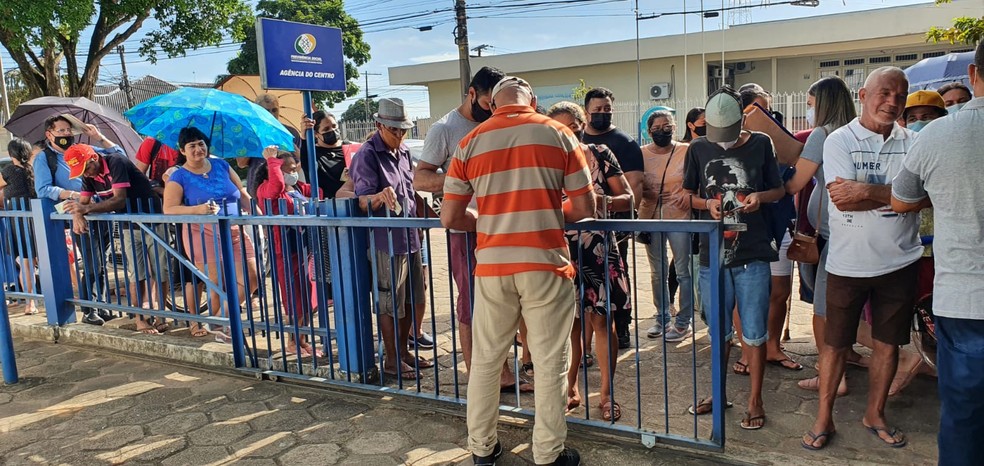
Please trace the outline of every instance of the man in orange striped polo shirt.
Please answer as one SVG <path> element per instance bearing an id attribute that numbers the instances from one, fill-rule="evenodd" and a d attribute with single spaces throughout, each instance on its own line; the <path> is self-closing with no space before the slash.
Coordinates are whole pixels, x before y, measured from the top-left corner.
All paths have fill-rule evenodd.
<path id="1" fill-rule="evenodd" d="M 567 432 L 565 415 L 567 388 L 565 375 L 569 353 L 568 338 L 575 312 L 574 272 L 564 235 L 564 224 L 591 217 L 596 203 L 585 160 L 577 139 L 568 128 L 535 112 L 535 97 L 529 84 L 520 78 L 506 77 L 492 89 L 492 117 L 463 138 L 452 160 L 445 181 L 441 220 L 445 227 L 465 231 L 477 231 L 472 363 L 467 395 L 467 416 L 470 448 L 476 465 L 493 465 L 503 451 L 496 434 L 499 400 L 499 374 L 521 317 L 525 319 L 528 331 L 527 339 L 535 367 L 535 422 L 533 434 L 533 451 L 535 464 L 580 465 L 578 452 L 564 446 Z M 472 197 L 477 197 L 478 212 L 466 209 Z M 563 192 L 570 200 L 562 203 Z"/>

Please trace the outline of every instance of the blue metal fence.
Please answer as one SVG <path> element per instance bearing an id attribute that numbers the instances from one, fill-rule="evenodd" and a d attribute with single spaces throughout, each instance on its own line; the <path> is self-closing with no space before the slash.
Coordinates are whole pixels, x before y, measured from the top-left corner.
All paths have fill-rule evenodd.
<path id="1" fill-rule="evenodd" d="M 212 335 L 230 342 L 236 368 L 262 375 L 291 378 L 425 398 L 457 406 L 465 405 L 463 356 L 459 355 L 461 336 L 457 326 L 455 302 L 456 290 L 450 275 L 451 237 L 437 219 L 362 217 L 354 201 L 327 201 L 311 205 L 296 215 L 198 216 L 147 214 L 89 215 L 89 234 L 73 236 L 74 249 L 94 263 L 80 263 L 75 274 L 79 285 L 74 291 L 65 271 L 69 269 L 69 246 L 62 247 L 66 229 L 71 229 L 71 216 L 55 213 L 51 201 L 34 201 L 31 211 L 4 211 L 0 218 L 25 219 L 36 235 L 45 308 L 51 325 L 63 325 L 76 321 L 75 307 L 100 309 L 180 325 L 209 325 Z M 583 359 L 579 385 L 585 407 L 583 415 L 570 414 L 569 422 L 641 439 L 646 444 L 667 443 L 710 449 L 724 448 L 725 348 L 720 272 L 709 285 L 711 302 L 704 302 L 709 341 L 695 335 L 679 344 L 641 338 L 650 308 L 639 298 L 649 287 L 639 280 L 636 241 L 628 239 L 634 330 L 631 349 L 616 356 L 625 371 L 614 374 L 612 397 L 623 401 L 623 420 L 606 422 L 594 412 L 589 400 L 597 397 L 596 378 Z M 421 233 L 431 255 L 424 261 L 428 271 L 420 278 L 427 286 L 425 293 L 410 292 L 410 313 L 425 313 L 421 329 L 413 318 L 411 332 L 423 331 L 435 335 L 436 345 L 428 350 L 413 345 L 410 359 L 421 376 L 412 378 L 382 374 L 386 318 L 399 327 L 399 319 L 381 312 L 380 274 L 390 274 L 390 283 L 397 281 L 395 266 L 378 261 L 375 243 L 368 238 L 375 228 L 386 232 L 388 253 L 400 235 Z M 710 270 L 721 272 L 722 224 L 708 221 L 638 221 L 597 220 L 569 226 L 582 231 L 671 233 L 680 232 L 702 235 L 710 242 Z M 501 401 L 503 411 L 517 416 L 532 416 L 532 399 L 516 385 Z M 144 258 L 158 287 L 144 291 L 125 268 Z M 714 396 L 710 425 L 686 413 L 687 404 L 697 404 L 699 392 Z M 519 378 L 524 348 L 514 345 L 509 365 Z M 5 355 L 3 337 L 9 338 L 6 316 L 0 316 L 0 355 Z M 128 244 L 143 244 L 138 250 L 120 250 L 126 238 Z M 37 299 L 42 295 L 18 293 L 9 296 Z M 108 240 L 116 228 L 120 242 Z M 616 248 L 606 239 L 602 249 Z M 3 360 L 4 372 L 14 364 Z M 391 295 L 393 309 L 401 304 Z"/>

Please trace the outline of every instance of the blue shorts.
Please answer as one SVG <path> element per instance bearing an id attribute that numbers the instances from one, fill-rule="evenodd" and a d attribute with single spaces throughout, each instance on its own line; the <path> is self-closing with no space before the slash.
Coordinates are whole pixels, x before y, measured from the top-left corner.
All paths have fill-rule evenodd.
<path id="1" fill-rule="evenodd" d="M 724 326 L 729 339 L 733 334 L 733 310 L 737 302 L 742 327 L 742 340 L 749 346 L 762 346 L 768 338 L 767 322 L 768 318 L 771 277 L 770 263 L 757 261 L 741 266 L 725 268 L 723 284 L 724 302 L 723 306 Z M 699 275 L 701 297 L 705 310 L 709 310 L 712 299 L 710 292 L 711 269 L 707 267 L 701 267 Z"/>

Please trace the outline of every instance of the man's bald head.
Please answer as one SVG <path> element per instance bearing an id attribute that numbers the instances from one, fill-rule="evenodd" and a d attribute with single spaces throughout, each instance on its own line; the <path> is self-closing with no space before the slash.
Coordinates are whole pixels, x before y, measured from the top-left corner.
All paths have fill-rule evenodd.
<path id="1" fill-rule="evenodd" d="M 864 83 L 863 87 L 870 92 L 875 90 L 883 85 L 890 83 L 889 85 L 902 85 L 908 88 L 908 81 L 907 77 L 902 69 L 894 66 L 885 66 L 873 70 L 867 77 Z"/>

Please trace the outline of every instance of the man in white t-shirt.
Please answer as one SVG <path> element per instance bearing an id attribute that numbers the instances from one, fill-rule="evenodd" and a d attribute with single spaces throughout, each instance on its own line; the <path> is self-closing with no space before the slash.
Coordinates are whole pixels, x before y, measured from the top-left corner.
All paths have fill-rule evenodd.
<path id="1" fill-rule="evenodd" d="M 490 117 L 491 89 L 506 75 L 494 67 L 484 67 L 475 74 L 470 83 L 468 93 L 460 106 L 452 110 L 433 124 L 427 133 L 421 155 L 415 169 L 414 189 L 434 193 L 436 199 L 440 199 L 448 166 L 461 140 L 476 127 Z M 450 265 L 453 279 L 458 291 L 455 307 L 458 319 L 461 347 L 466 367 L 470 370 L 472 342 L 471 326 L 472 308 L 471 292 L 473 288 L 472 279 L 476 261 L 475 255 L 476 239 L 474 235 L 453 231 L 450 237 Z M 506 366 L 501 377 L 501 385 L 507 390 L 514 388 L 516 379 Z M 524 392 L 531 391 L 533 387 L 526 379 L 520 379 L 520 390 Z M 473 200 L 472 208 L 476 207 Z"/>
<path id="2" fill-rule="evenodd" d="M 807 449 L 823 449 L 835 431 L 832 415 L 837 386 L 842 377 L 847 356 L 856 340 L 857 328 L 866 302 L 870 302 L 873 352 L 869 368 L 869 400 L 861 424 L 888 446 L 897 448 L 906 445 L 906 439 L 901 431 L 888 425 L 884 411 L 890 385 L 897 367 L 899 346 L 909 344 L 909 330 L 915 297 L 918 261 L 923 250 L 918 236 L 919 214 L 898 214 L 891 210 L 891 182 L 902 166 L 902 160 L 914 141 L 915 134 L 895 123 L 904 110 L 909 82 L 900 68 L 882 67 L 870 73 L 859 95 L 862 105 L 861 116 L 830 134 L 824 144 L 823 161 L 830 201 L 828 208 L 830 234 L 826 267 L 828 273 L 827 296 L 827 319 L 824 340 L 826 344 L 821 353 L 820 394 L 818 415 L 812 430 L 805 435 L 802 444 Z"/>

